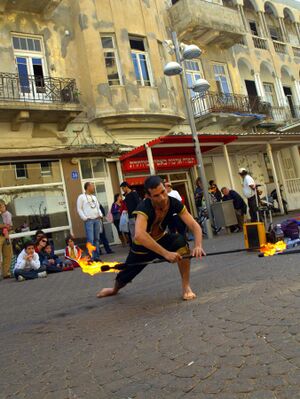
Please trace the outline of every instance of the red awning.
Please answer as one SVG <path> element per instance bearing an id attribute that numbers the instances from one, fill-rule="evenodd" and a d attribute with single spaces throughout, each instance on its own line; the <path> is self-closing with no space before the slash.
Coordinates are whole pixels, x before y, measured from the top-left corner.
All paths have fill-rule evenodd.
<path id="1" fill-rule="evenodd" d="M 147 143 L 147 145 L 151 148 L 156 171 L 160 171 L 170 169 L 177 169 L 190 168 L 196 164 L 195 150 L 192 135 L 185 135 L 166 136 L 160 137 Z M 122 155 L 120 159 L 124 173 L 137 172 L 148 172 L 149 168 L 145 144 L 134 149 L 127 153 Z M 237 136 L 225 135 L 198 135 L 202 154 L 203 153 L 221 145 L 227 144 L 237 139 Z"/>

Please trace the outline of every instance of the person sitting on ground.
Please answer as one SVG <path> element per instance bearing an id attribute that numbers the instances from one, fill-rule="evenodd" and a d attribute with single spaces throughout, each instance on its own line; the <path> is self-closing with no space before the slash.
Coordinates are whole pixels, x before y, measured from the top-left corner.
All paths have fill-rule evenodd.
<path id="1" fill-rule="evenodd" d="M 66 265 L 72 265 L 73 267 L 74 268 L 79 267 L 77 260 L 81 258 L 82 254 L 82 250 L 75 244 L 74 239 L 72 236 L 68 236 L 66 239 L 66 245 L 67 245 L 65 249 L 65 255 L 66 261 L 67 259 Z"/>
<path id="2" fill-rule="evenodd" d="M 224 201 L 233 200 L 233 207 L 234 207 L 238 223 L 238 224 L 234 226 L 230 226 L 231 233 L 232 232 L 236 233 L 243 230 L 244 219 L 247 212 L 247 206 L 245 202 L 241 196 L 235 191 L 226 187 L 222 187 L 221 191 L 223 195 L 222 200 Z"/>
<path id="3" fill-rule="evenodd" d="M 52 249 L 51 243 L 47 243 L 47 244 L 43 250 L 39 253 L 40 261 L 41 265 L 46 267 L 47 274 L 51 273 L 55 273 L 69 270 L 73 270 L 73 265 L 65 266 L 63 262 L 57 255 L 53 254 Z"/>
<path id="4" fill-rule="evenodd" d="M 40 264 L 39 255 L 35 251 L 35 247 L 33 242 L 25 242 L 24 248 L 18 256 L 14 269 L 14 275 L 17 281 L 31 280 L 37 278 L 47 277 L 46 268 Z"/>
<path id="5" fill-rule="evenodd" d="M 45 248 L 48 243 L 48 240 L 46 235 L 42 235 L 35 243 L 35 252 L 39 254 Z"/>

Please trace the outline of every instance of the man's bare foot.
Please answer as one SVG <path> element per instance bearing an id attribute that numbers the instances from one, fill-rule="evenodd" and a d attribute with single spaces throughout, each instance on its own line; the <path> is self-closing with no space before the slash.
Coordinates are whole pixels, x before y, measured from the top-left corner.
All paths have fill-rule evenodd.
<path id="1" fill-rule="evenodd" d="M 97 293 L 97 297 L 99 298 L 103 298 L 104 297 L 116 295 L 118 292 L 119 291 L 114 288 L 105 288 L 103 289 Z"/>
<path id="2" fill-rule="evenodd" d="M 185 300 L 192 300 L 196 298 L 197 297 L 195 293 L 194 293 L 190 287 L 186 287 L 188 288 L 184 289 L 182 299 Z"/>

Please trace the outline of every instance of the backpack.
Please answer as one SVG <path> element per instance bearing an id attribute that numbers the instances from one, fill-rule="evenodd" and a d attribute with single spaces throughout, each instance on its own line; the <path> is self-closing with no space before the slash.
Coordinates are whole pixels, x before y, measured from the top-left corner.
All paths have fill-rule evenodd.
<path id="1" fill-rule="evenodd" d="M 289 238 L 291 239 L 295 239 L 299 238 L 299 231 L 298 222 L 294 219 L 289 219 L 287 220 L 286 220 L 281 223 L 281 227 L 284 233 L 284 236 Z"/>

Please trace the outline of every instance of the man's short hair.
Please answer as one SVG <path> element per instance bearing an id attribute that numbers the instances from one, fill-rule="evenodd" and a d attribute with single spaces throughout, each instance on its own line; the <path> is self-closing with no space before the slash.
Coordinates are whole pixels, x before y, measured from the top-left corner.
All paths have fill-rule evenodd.
<path id="1" fill-rule="evenodd" d="M 84 190 L 86 191 L 89 186 L 89 185 L 93 184 L 90 182 L 86 182 L 84 185 Z"/>
<path id="2" fill-rule="evenodd" d="M 33 246 L 34 248 L 34 244 L 35 245 L 33 241 L 27 241 L 24 245 L 23 249 L 24 247 L 25 251 L 28 247 Z"/>
<path id="3" fill-rule="evenodd" d="M 150 176 L 145 180 L 144 185 L 145 191 L 149 194 L 150 194 L 149 190 L 157 188 L 160 184 L 163 184 L 163 181 L 160 176 L 153 175 L 151 176 Z"/>
<path id="4" fill-rule="evenodd" d="M 225 186 L 221 188 L 221 192 L 223 192 L 223 190 L 229 189 Z"/>
<path id="5" fill-rule="evenodd" d="M 124 181 L 120 184 L 120 187 L 126 187 L 130 188 L 131 187 L 128 182 Z"/>

